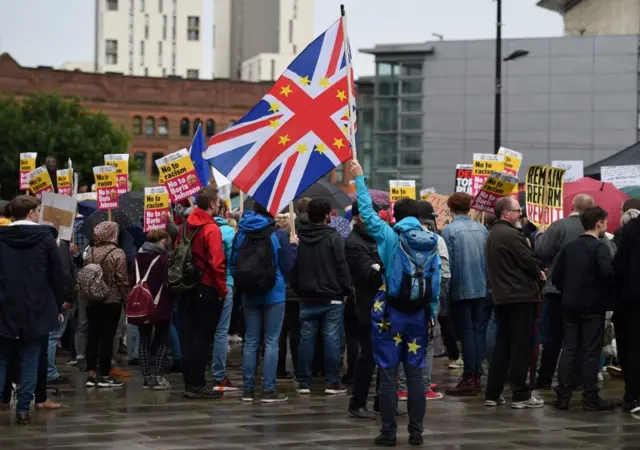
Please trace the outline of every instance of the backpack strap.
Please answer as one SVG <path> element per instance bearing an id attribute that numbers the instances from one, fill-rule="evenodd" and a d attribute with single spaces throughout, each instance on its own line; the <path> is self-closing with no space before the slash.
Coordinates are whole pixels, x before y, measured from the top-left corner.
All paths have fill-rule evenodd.
<path id="1" fill-rule="evenodd" d="M 134 258 L 135 269 L 136 281 L 136 285 L 139 284 L 140 280 L 140 276 L 139 267 L 137 259 L 138 258 Z"/>
<path id="2" fill-rule="evenodd" d="M 141 281 L 143 282 L 141 283 L 146 283 L 151 270 L 155 264 L 159 259 L 162 255 L 159 255 L 155 258 L 154 258 L 150 264 L 144 277 Z M 137 259 L 136 261 L 136 270 L 137 268 Z M 139 277 L 139 275 L 137 272 L 137 277 Z"/>

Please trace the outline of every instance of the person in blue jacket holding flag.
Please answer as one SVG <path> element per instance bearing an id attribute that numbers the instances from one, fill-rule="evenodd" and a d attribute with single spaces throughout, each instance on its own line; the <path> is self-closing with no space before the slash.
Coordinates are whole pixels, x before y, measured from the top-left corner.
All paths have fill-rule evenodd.
<path id="1" fill-rule="evenodd" d="M 375 360 L 378 366 L 381 380 L 378 396 L 382 427 L 380 435 L 374 440 L 377 446 L 396 446 L 396 435 L 397 381 L 399 365 L 402 361 L 407 376 L 409 420 L 409 444 L 422 445 L 423 423 L 426 406 L 423 375 L 429 331 L 433 326 L 437 313 L 441 274 L 440 259 L 437 248 L 437 235 L 423 229 L 420 223 L 418 203 L 412 199 L 403 199 L 394 204 L 394 217 L 397 223 L 392 227 L 380 218 L 373 208 L 372 201 L 367 189 L 362 168 L 357 161 L 351 160 L 348 165 L 356 185 L 356 195 L 360 215 L 369 234 L 376 242 L 384 268 L 384 284 L 376 296 L 372 312 L 372 340 Z"/>

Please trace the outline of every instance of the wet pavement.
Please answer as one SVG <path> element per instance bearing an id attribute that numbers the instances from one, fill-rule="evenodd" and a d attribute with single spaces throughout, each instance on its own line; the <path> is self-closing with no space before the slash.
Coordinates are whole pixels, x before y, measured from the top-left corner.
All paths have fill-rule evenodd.
<path id="1" fill-rule="evenodd" d="M 132 368 L 136 376 L 122 388 L 108 390 L 84 389 L 85 374 L 61 365 L 71 382 L 60 387 L 59 395 L 52 398 L 63 403 L 64 408 L 57 411 L 33 411 L 31 425 L 18 427 L 15 423 L 15 411 L 0 413 L 0 450 L 29 449 L 104 449 L 133 450 L 224 449 L 328 449 L 373 448 L 372 441 L 379 431 L 379 421 L 350 419 L 347 414 L 348 396 L 330 397 L 323 395 L 322 381 L 318 380 L 310 398 L 297 396 L 293 381 L 279 381 L 279 390 L 289 393 L 289 402 L 281 404 L 242 403 L 239 392 L 226 395 L 224 399 L 215 401 L 187 400 L 182 396 L 180 375 L 176 374 L 167 377 L 174 387 L 171 391 L 159 392 L 143 390 L 139 367 Z M 489 409 L 484 407 L 482 396 L 461 399 L 449 397 L 428 403 L 425 424 L 425 448 L 436 450 L 587 449 L 640 449 L 640 418 L 624 414 L 620 410 L 606 413 L 582 412 L 580 395 L 575 395 L 570 412 L 558 412 L 550 404 L 553 397 L 550 392 L 541 393 L 547 403 L 544 409 L 517 411 L 505 406 Z M 446 359 L 435 359 L 433 380 L 441 385 L 454 384 L 459 372 L 446 370 Z M 603 397 L 621 396 L 622 380 L 605 378 Z M 231 355 L 230 375 L 233 382 L 240 385 L 239 350 L 234 349 Z M 408 448 L 406 432 L 406 417 L 399 420 L 398 448 Z"/>

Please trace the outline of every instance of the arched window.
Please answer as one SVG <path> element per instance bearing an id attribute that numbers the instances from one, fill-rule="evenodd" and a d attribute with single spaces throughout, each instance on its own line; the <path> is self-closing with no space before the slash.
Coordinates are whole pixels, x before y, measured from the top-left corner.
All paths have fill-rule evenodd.
<path id="1" fill-rule="evenodd" d="M 147 174 L 147 153 L 145 152 L 136 152 L 134 155 L 134 160 L 136 163 L 139 172 L 145 175 Z"/>
<path id="2" fill-rule="evenodd" d="M 189 136 L 190 122 L 188 118 L 183 118 L 180 123 L 180 135 L 183 136 Z"/>
<path id="3" fill-rule="evenodd" d="M 134 116 L 132 122 L 132 131 L 134 135 L 141 135 L 142 133 L 142 120 L 140 116 Z"/>
<path id="4" fill-rule="evenodd" d="M 206 123 L 206 136 L 209 137 L 213 136 L 215 133 L 215 121 L 211 119 L 208 119 Z"/>
<path id="5" fill-rule="evenodd" d="M 151 173 L 152 179 L 154 182 L 158 180 L 159 176 L 159 170 L 155 161 L 165 156 L 165 154 L 161 152 L 154 152 L 151 156 Z"/>
<path id="6" fill-rule="evenodd" d="M 196 118 L 193 123 L 193 134 L 195 134 L 197 130 L 199 125 L 201 124 L 201 120 L 200 118 Z"/>
<path id="7" fill-rule="evenodd" d="M 155 119 L 150 116 L 146 118 L 145 125 L 145 135 L 150 136 L 154 136 L 155 134 Z"/>
<path id="8" fill-rule="evenodd" d="M 168 119 L 165 117 L 163 117 L 159 119 L 158 126 L 158 132 L 159 136 L 168 136 L 169 132 L 168 129 Z"/>

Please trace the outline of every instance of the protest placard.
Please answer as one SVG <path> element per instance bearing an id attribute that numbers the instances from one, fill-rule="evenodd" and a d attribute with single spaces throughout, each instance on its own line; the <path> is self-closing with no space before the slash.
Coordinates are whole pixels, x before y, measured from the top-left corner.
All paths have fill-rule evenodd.
<path id="1" fill-rule="evenodd" d="M 53 192 L 53 184 L 46 166 L 40 166 L 27 174 L 27 178 L 28 188 L 32 194 L 36 196 L 37 198 L 42 199 L 42 193 L 47 192 Z"/>
<path id="2" fill-rule="evenodd" d="M 505 196 L 511 195 L 515 187 L 517 190 L 518 178 L 504 173 L 493 172 L 486 180 L 481 189 L 472 201 L 471 208 L 484 213 L 494 214 L 494 209 L 496 201 Z"/>
<path id="3" fill-rule="evenodd" d="M 474 154 L 473 159 L 473 177 L 470 195 L 475 197 L 480 191 L 486 180 L 493 172 L 502 173 L 504 172 L 504 155 L 488 154 Z"/>
<path id="4" fill-rule="evenodd" d="M 422 200 L 426 200 L 429 193 L 435 193 L 436 191 L 434 187 L 428 187 L 430 188 L 425 188 L 421 190 L 420 191 L 420 199 Z"/>
<path id="5" fill-rule="evenodd" d="M 19 188 L 21 191 L 25 191 L 29 189 L 29 184 L 27 179 L 27 175 L 31 172 L 35 170 L 36 166 L 37 153 L 33 152 L 29 153 L 20 153 L 20 167 Z"/>
<path id="6" fill-rule="evenodd" d="M 72 169 L 62 169 L 56 171 L 57 185 L 58 194 L 70 196 L 72 195 L 72 191 L 73 177 Z"/>
<path id="7" fill-rule="evenodd" d="M 97 193 L 95 192 L 87 192 L 85 193 L 79 193 L 75 196 L 78 202 L 80 202 L 88 200 L 97 200 Z"/>
<path id="8" fill-rule="evenodd" d="M 389 188 L 390 202 L 395 203 L 401 199 L 405 198 L 416 199 L 416 195 L 415 180 L 389 180 Z"/>
<path id="9" fill-rule="evenodd" d="M 100 166 L 93 168 L 94 176 L 96 184 L 97 202 L 97 208 L 100 210 L 105 210 L 118 209 L 117 179 L 115 166 Z"/>
<path id="10" fill-rule="evenodd" d="M 187 149 L 183 149 L 156 160 L 156 164 L 159 170 L 161 183 L 165 185 L 169 194 L 171 203 L 175 203 L 194 195 L 201 190 L 201 185 L 193 164 Z"/>
<path id="11" fill-rule="evenodd" d="M 447 225 L 452 222 L 453 218 L 449 209 L 447 203 L 449 196 L 438 194 L 434 192 L 426 194 L 425 200 L 431 203 L 437 216 L 435 220 L 437 226 L 440 231 Z"/>
<path id="12" fill-rule="evenodd" d="M 58 228 L 58 238 L 64 240 L 71 241 L 73 232 L 73 228 L 77 205 L 77 200 L 69 195 L 57 194 L 50 192 L 43 192 L 40 218 L 39 223 L 51 225 Z"/>
<path id="13" fill-rule="evenodd" d="M 498 154 L 504 156 L 504 173 L 515 176 L 517 176 L 518 172 L 523 160 L 523 154 L 519 152 L 514 151 L 504 147 L 500 147 Z"/>
<path id="14" fill-rule="evenodd" d="M 584 161 L 552 161 L 552 167 L 556 168 L 565 169 L 564 182 L 566 183 L 570 182 L 575 181 L 584 177 Z"/>
<path id="15" fill-rule="evenodd" d="M 563 196 L 564 178 L 565 170 L 548 166 L 532 166 L 527 170 L 526 185 L 526 194 L 527 214 L 528 220 L 538 227 L 544 229 L 552 223 L 564 217 L 563 212 Z"/>
<path id="16" fill-rule="evenodd" d="M 128 191 L 129 177 L 129 169 L 128 165 L 129 159 L 129 154 L 105 154 L 104 159 L 105 165 L 113 166 L 116 168 L 117 190 L 118 195 L 124 194 Z"/>
<path id="17" fill-rule="evenodd" d="M 159 186 L 157 187 L 146 187 L 144 193 L 144 232 L 155 230 L 164 230 L 167 226 L 169 214 L 169 194 L 167 190 L 164 186 Z"/>
<path id="18" fill-rule="evenodd" d="M 601 180 L 603 181 L 612 183 L 617 189 L 630 186 L 640 186 L 640 165 L 625 165 L 621 166 L 601 166 Z"/>
<path id="19" fill-rule="evenodd" d="M 471 195 L 473 176 L 473 164 L 457 164 L 456 169 L 455 188 L 454 192 L 463 192 Z"/>

